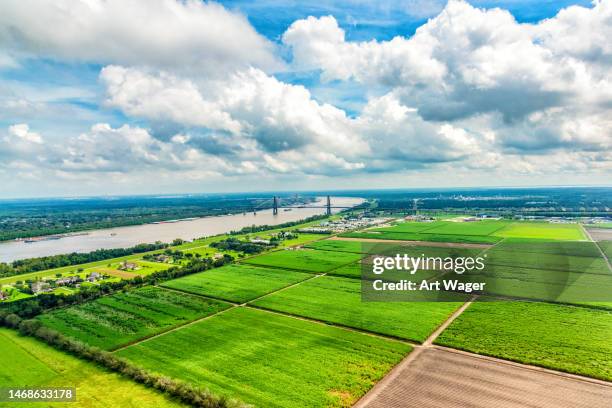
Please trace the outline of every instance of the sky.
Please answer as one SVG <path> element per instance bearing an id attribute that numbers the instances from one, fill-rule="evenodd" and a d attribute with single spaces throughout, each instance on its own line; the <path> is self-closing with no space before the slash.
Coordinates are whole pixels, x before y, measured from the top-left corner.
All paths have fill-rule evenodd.
<path id="1" fill-rule="evenodd" d="M 291 190 L 440 187 L 579 185 L 611 185 L 612 164 L 612 2 L 511 0 L 291 1 L 105 0 L 3 0 L 0 4 L 0 198 L 22 197 Z"/>

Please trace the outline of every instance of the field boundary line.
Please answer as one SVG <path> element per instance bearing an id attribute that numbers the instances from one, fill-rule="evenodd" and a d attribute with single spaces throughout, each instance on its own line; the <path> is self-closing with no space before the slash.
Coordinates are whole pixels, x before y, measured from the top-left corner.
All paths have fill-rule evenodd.
<path id="1" fill-rule="evenodd" d="M 464 303 L 447 318 L 421 345 L 417 345 L 406 357 L 395 366 L 379 381 L 353 405 L 353 408 L 364 408 L 382 393 L 403 371 L 403 370 L 413 362 L 423 350 L 434 347 L 433 342 L 450 324 L 470 306 L 477 296 L 473 296 L 471 299 Z"/>
<path id="2" fill-rule="evenodd" d="M 431 347 L 437 350 L 450 353 L 466 355 L 471 357 L 502 364 L 538 372 L 542 372 L 574 380 L 596 384 L 607 387 L 612 387 L 612 383 L 598 378 L 584 376 L 537 365 L 533 364 L 522 363 L 517 361 L 504 359 L 490 355 L 480 354 L 464 350 L 436 344 Z"/>
<path id="3" fill-rule="evenodd" d="M 357 328 L 345 325 L 298 315 L 286 312 L 266 308 L 261 306 L 246 304 L 245 307 L 273 314 L 308 322 L 331 327 L 335 327 L 343 330 L 361 334 L 381 339 L 407 344 L 414 348 L 421 347 L 421 344 L 416 341 L 397 337 Z"/>
<path id="4" fill-rule="evenodd" d="M 240 304 L 240 306 L 245 306 L 253 302 L 280 292 L 285 290 L 299 285 L 303 283 L 320 277 L 325 276 L 325 272 L 321 274 L 317 274 L 312 276 L 308 278 L 292 284 L 286 286 L 278 289 L 272 292 L 270 292 L 255 298 L 248 301 Z"/>
<path id="5" fill-rule="evenodd" d="M 439 326 L 432 333 L 423 343 L 423 347 L 431 347 L 439 335 L 457 318 L 478 298 L 478 295 L 473 295 L 469 300 L 464 303 L 457 309 Z"/>
<path id="6" fill-rule="evenodd" d="M 591 235 L 588 231 L 584 226 L 585 225 L 581 224 L 580 225 L 583 231 L 591 242 L 593 242 L 598 249 L 601 255 L 605 261 L 607 265 L 610 272 L 612 272 L 612 266 L 606 254 L 602 249 L 599 244 L 599 242 L 594 240 Z"/>
<path id="7" fill-rule="evenodd" d="M 240 307 L 239 305 L 232 305 L 225 309 L 219 311 L 210 315 L 202 317 L 168 329 L 164 331 L 157 333 L 151 335 L 134 341 L 129 343 L 110 350 L 109 351 L 113 353 L 126 349 L 132 346 L 138 345 L 145 342 L 178 330 L 183 328 L 200 322 L 206 320 L 224 313 L 235 308 Z"/>

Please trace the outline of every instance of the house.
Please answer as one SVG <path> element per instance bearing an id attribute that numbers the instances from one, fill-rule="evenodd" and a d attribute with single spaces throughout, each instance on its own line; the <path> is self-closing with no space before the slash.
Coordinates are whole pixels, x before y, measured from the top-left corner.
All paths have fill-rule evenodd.
<path id="1" fill-rule="evenodd" d="M 4 292 L 0 290 L 0 301 L 5 300 L 9 299 L 8 298 L 8 295 Z"/>
<path id="2" fill-rule="evenodd" d="M 164 254 L 156 254 L 153 259 L 155 262 L 166 263 L 170 261 L 170 257 L 168 255 Z"/>
<path id="3" fill-rule="evenodd" d="M 71 285 L 76 284 L 82 282 L 82 279 L 78 276 L 74 275 L 76 276 L 70 276 L 58 279 L 55 281 L 56 285 L 60 286 Z"/>
<path id="4" fill-rule="evenodd" d="M 49 283 L 44 281 L 36 281 L 32 283 L 30 287 L 33 293 L 36 294 L 44 292 L 48 292 L 52 290 L 50 287 Z"/>
<path id="5" fill-rule="evenodd" d="M 97 280 L 102 278 L 102 276 L 97 272 L 92 272 L 91 274 L 87 276 L 86 280 L 90 282 L 94 282 Z"/>
<path id="6" fill-rule="evenodd" d="M 270 244 L 270 240 L 263 239 L 259 237 L 255 237 L 257 238 L 250 239 L 250 242 L 256 244 L 268 245 Z"/>
<path id="7" fill-rule="evenodd" d="M 118 268 L 120 270 L 134 270 L 138 268 L 138 264 L 131 262 L 123 261 Z"/>
<path id="8" fill-rule="evenodd" d="M 216 253 L 213 255 L 213 259 L 216 260 L 222 259 L 225 256 L 221 253 Z"/>

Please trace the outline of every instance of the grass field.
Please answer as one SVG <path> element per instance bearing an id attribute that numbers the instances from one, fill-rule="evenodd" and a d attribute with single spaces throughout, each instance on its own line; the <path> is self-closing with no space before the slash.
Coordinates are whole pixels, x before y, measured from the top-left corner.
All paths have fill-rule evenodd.
<path id="1" fill-rule="evenodd" d="M 509 221 L 486 220 L 481 221 L 463 222 L 441 222 L 437 225 L 422 232 L 424 234 L 460 235 L 471 235 L 484 236 L 492 234 L 508 225 Z"/>
<path id="2" fill-rule="evenodd" d="M 521 268 L 509 266 L 500 266 L 488 271 L 484 274 L 469 274 L 462 275 L 467 281 L 480 282 L 486 283 L 486 293 L 508 297 L 519 298 L 584 305 L 596 302 L 612 302 L 612 274 L 594 274 L 558 271 L 530 268 Z M 604 307 L 608 305 L 599 305 Z"/>
<path id="3" fill-rule="evenodd" d="M 243 265 L 230 265 L 165 282 L 162 286 L 188 292 L 236 302 L 245 302 L 292 284 L 312 277 L 314 275 L 293 271 L 267 268 Z"/>
<path id="4" fill-rule="evenodd" d="M 529 238 L 553 240 L 559 240 L 580 241 L 587 240 L 579 224 L 562 224 L 539 222 L 515 222 L 494 233 L 495 236 L 507 238 L 509 237 L 518 238 Z"/>
<path id="5" fill-rule="evenodd" d="M 608 259 L 612 261 L 612 241 L 599 241 L 598 244 Z"/>
<path id="6" fill-rule="evenodd" d="M 162 408 L 183 406 L 154 391 L 86 362 L 56 350 L 32 338 L 19 336 L 16 332 L 0 328 L 0 350 L 2 350 L 2 364 L 0 364 L 0 383 L 3 387 L 14 386 L 61 387 L 76 387 L 77 401 L 68 403 L 29 403 L 25 402 L 15 403 L 0 403 L 0 407 L 61 407 L 90 408 L 123 407 L 129 408 L 156 407 Z"/>
<path id="7" fill-rule="evenodd" d="M 352 278 L 360 279 L 362 274 L 362 264 L 359 262 L 354 263 L 342 266 L 328 273 L 330 275 L 342 276 Z"/>
<path id="8" fill-rule="evenodd" d="M 252 304 L 256 306 L 342 325 L 419 342 L 424 341 L 435 328 L 445 320 L 462 303 L 452 302 L 406 302 L 402 303 L 388 302 L 361 302 L 361 282 L 357 280 L 339 277 L 324 276 L 309 281 L 258 300 Z M 457 295 L 458 300 L 465 299 Z"/>
<path id="9" fill-rule="evenodd" d="M 269 266 L 288 269 L 299 270 L 317 273 L 327 272 L 331 270 L 347 264 L 355 262 L 360 259 L 362 255 L 352 253 L 344 252 L 321 251 L 308 249 L 301 249 L 299 250 L 282 250 L 244 260 L 243 262 L 256 265 Z"/>
<path id="10" fill-rule="evenodd" d="M 542 269 L 558 271 L 568 271 L 580 273 L 587 273 L 608 275 L 611 273 L 605 261 L 598 252 L 596 257 L 577 256 L 554 254 L 545 254 L 533 252 L 526 252 L 511 250 L 496 247 L 487 252 L 487 265 L 499 265 L 510 266 L 520 268 L 527 268 Z"/>
<path id="11" fill-rule="evenodd" d="M 522 302 L 475 302 L 448 327 L 435 343 L 473 352 L 607 380 L 612 380 L 612 312 L 585 308 L 538 303 Z"/>
<path id="12" fill-rule="evenodd" d="M 414 241 L 443 242 L 458 243 L 470 243 L 493 244 L 500 242 L 502 238 L 494 236 L 456 235 L 451 235 L 420 233 L 388 232 L 378 231 L 366 231 L 364 232 L 352 232 L 340 234 L 341 237 L 357 238 L 364 239 L 376 239 L 391 240 Z"/>
<path id="13" fill-rule="evenodd" d="M 213 314 L 230 306 L 226 303 L 155 287 L 145 287 L 140 289 L 100 298 L 94 301 L 40 315 L 38 319 L 45 325 L 58 331 L 94 346 L 109 350 L 132 341 L 157 333 L 198 318 Z"/>
<path id="14" fill-rule="evenodd" d="M 395 232 L 408 233 L 416 233 L 440 226 L 445 224 L 444 222 L 436 221 L 434 222 L 404 222 L 398 223 L 389 227 L 375 228 L 371 231 Z"/>
<path id="15" fill-rule="evenodd" d="M 260 407 L 348 407 L 361 396 L 411 349 L 407 344 L 382 339 L 333 327 L 291 318 L 249 308 L 235 308 L 211 318 L 122 350 L 118 354 L 146 368 L 194 383 L 208 385 L 211 391 L 239 398 Z"/>
<path id="16" fill-rule="evenodd" d="M 531 240 L 526 243 L 523 239 L 509 238 L 498 244 L 490 251 L 502 251 L 527 252 L 541 254 L 563 255 L 570 256 L 602 257 L 595 243 L 586 241 L 565 241 Z"/>
<path id="17" fill-rule="evenodd" d="M 328 239 L 313 242 L 304 246 L 312 249 L 343 252 L 362 253 L 364 243 L 356 241 L 346 241 Z"/>

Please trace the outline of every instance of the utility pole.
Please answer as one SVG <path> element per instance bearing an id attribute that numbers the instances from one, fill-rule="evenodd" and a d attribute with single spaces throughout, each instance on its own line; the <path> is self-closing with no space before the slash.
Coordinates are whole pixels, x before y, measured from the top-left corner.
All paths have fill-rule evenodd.
<path id="1" fill-rule="evenodd" d="M 331 215 L 331 202 L 329 194 L 327 197 L 326 209 L 326 213 L 328 216 Z"/>
<path id="2" fill-rule="evenodd" d="M 279 201 L 277 196 L 274 196 L 273 199 L 273 215 L 277 215 L 278 213 L 278 207 Z"/>

